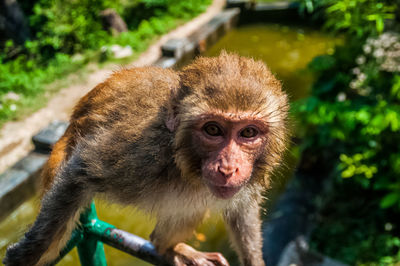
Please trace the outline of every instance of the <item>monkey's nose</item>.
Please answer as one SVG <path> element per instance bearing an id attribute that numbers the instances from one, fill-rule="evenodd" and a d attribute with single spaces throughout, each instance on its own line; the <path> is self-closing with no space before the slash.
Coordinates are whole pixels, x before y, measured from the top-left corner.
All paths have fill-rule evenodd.
<path id="1" fill-rule="evenodd" d="M 218 173 L 219 172 L 226 178 L 228 178 L 232 176 L 236 173 L 237 173 L 239 169 L 235 167 L 220 167 L 219 165 L 218 169 Z"/>

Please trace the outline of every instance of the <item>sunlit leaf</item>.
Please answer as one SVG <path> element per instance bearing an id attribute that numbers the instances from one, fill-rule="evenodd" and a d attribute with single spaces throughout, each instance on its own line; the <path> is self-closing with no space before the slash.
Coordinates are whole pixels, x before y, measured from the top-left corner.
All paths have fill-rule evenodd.
<path id="1" fill-rule="evenodd" d="M 385 196 L 381 201 L 380 206 L 383 208 L 388 208 L 396 204 L 396 203 L 399 204 L 400 202 L 400 192 L 394 192 Z"/>

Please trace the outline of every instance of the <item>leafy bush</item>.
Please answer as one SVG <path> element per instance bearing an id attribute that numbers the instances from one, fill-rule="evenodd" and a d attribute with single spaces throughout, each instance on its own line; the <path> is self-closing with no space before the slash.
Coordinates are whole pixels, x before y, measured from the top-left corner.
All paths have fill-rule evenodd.
<path id="1" fill-rule="evenodd" d="M 373 0 L 342 0 L 338 1 L 334 0 L 300 0 L 300 8 L 301 12 L 306 12 L 313 13 L 314 16 L 318 18 L 323 17 L 325 20 L 325 29 L 336 31 L 343 31 L 349 34 L 356 34 L 357 37 L 361 37 L 378 34 L 383 32 L 385 19 L 386 20 L 395 18 L 395 12 L 400 1 L 394 0 L 377 1 Z"/>
<path id="2" fill-rule="evenodd" d="M 319 79 L 313 89 L 313 95 L 300 104 L 297 109 L 300 120 L 308 125 L 305 133 L 307 141 L 303 149 L 312 149 L 317 151 L 321 149 L 329 149 L 333 158 L 337 159 L 342 178 L 356 178 L 363 187 L 372 186 L 377 189 L 383 189 L 388 191 L 387 196 L 382 199 L 382 207 L 389 207 L 394 206 L 400 209 L 400 180 L 398 176 L 400 172 L 400 146 L 392 144 L 400 141 L 400 72 L 400 38 L 397 34 L 385 33 L 376 38 L 367 39 L 364 48 L 356 58 L 350 57 L 349 46 L 341 48 L 332 56 L 317 57 L 311 64 L 310 68 L 323 70 Z M 353 54 L 355 49 L 350 50 Z M 398 53 L 397 57 L 392 55 Z"/>
<path id="3" fill-rule="evenodd" d="M 313 86 L 311 96 L 295 105 L 294 111 L 300 121 L 304 142 L 302 148 L 305 161 L 313 163 L 317 168 L 323 165 L 334 170 L 332 174 L 335 179 L 334 190 L 329 198 L 323 200 L 322 211 L 327 213 L 315 232 L 313 245 L 325 253 L 351 263 L 394 263 L 400 261 L 399 228 L 398 223 L 400 216 L 400 133 L 400 41 L 398 17 L 398 6 L 395 1 L 349 0 L 332 1 L 328 0 L 316 1 L 302 0 L 303 9 L 315 10 L 326 19 L 325 27 L 336 32 L 341 32 L 347 35 L 346 46 L 338 47 L 332 56 L 321 56 L 314 59 L 309 67 L 318 74 L 318 80 Z M 365 204 L 358 205 L 351 203 L 362 199 Z M 366 215 L 355 218 L 357 212 Z M 390 230 L 385 229 L 386 223 L 391 225 Z"/>

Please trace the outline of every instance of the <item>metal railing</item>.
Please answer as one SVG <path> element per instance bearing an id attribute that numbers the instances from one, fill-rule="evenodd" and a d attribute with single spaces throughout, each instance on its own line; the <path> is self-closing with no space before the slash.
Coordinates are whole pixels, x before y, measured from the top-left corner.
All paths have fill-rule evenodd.
<path id="1" fill-rule="evenodd" d="M 80 226 L 74 230 L 69 241 L 60 254 L 60 256 L 50 265 L 55 265 L 69 252 L 75 247 L 77 248 L 81 265 L 86 266 L 107 266 L 103 244 L 104 243 L 124 252 L 132 255 L 147 262 L 158 265 L 165 265 L 166 263 L 158 253 L 150 242 L 142 238 L 119 229 L 112 225 L 98 219 L 94 202 L 80 215 Z"/>

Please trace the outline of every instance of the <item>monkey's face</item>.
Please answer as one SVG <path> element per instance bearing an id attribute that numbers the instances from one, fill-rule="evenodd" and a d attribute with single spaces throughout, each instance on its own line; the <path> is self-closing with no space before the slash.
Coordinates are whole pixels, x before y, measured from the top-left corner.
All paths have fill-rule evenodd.
<path id="1" fill-rule="evenodd" d="M 193 141 L 196 151 L 201 159 L 201 171 L 203 179 L 213 194 L 217 197 L 226 199 L 231 197 L 239 191 L 251 178 L 255 161 L 262 153 L 265 146 L 268 130 L 267 126 L 263 121 L 245 114 L 236 113 L 234 114 L 225 113 L 221 114 L 203 115 L 198 119 L 193 132 Z"/>
<path id="2" fill-rule="evenodd" d="M 268 176 L 279 163 L 286 146 L 287 130 L 286 124 L 288 107 L 287 97 L 281 89 L 281 84 L 262 62 L 223 52 L 218 58 L 199 58 L 180 72 L 181 87 L 172 92 L 172 103 L 167 114 L 166 125 L 171 132 L 176 131 L 174 141 L 175 161 L 183 176 L 187 179 L 191 179 L 197 185 L 204 183 L 208 186 L 214 195 L 220 198 L 229 198 L 239 191 L 246 183 L 253 184 L 268 185 Z"/>

